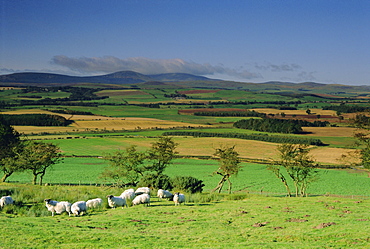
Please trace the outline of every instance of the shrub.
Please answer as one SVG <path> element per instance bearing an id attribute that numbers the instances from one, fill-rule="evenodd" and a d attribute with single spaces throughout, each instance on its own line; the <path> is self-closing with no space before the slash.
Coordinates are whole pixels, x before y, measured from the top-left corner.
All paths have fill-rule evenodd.
<path id="1" fill-rule="evenodd" d="M 140 181 L 138 185 L 141 186 L 147 186 L 151 188 L 161 189 L 165 189 L 170 190 L 173 188 L 171 182 L 172 182 L 169 176 L 162 174 L 158 175 L 153 173 L 149 173 L 145 175 L 144 175 Z"/>
<path id="2" fill-rule="evenodd" d="M 177 176 L 172 179 L 172 184 L 174 189 L 177 189 L 192 193 L 202 192 L 205 185 L 204 185 L 202 180 L 199 180 L 194 177 L 188 176 Z"/>

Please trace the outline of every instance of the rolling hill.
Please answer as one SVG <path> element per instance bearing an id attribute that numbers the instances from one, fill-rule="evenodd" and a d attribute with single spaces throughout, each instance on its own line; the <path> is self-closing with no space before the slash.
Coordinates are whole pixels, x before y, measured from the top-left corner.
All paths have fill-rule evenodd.
<path id="1" fill-rule="evenodd" d="M 35 86 L 64 86 L 71 85 L 76 86 L 90 84 L 96 84 L 104 88 L 104 83 L 108 89 L 114 85 L 118 87 L 133 84 L 136 86 L 144 88 L 156 88 L 160 87 L 167 88 L 197 88 L 220 89 L 228 89 L 254 91 L 269 93 L 279 92 L 282 93 L 303 93 L 308 94 L 313 93 L 339 95 L 350 93 L 360 94 L 365 97 L 370 96 L 370 86 L 359 86 L 336 84 L 325 84 L 313 82 L 307 82 L 297 83 L 274 81 L 259 83 L 250 83 L 212 79 L 206 77 L 183 73 L 172 73 L 148 75 L 143 74 L 132 71 L 121 71 L 109 74 L 94 76 L 72 76 L 59 74 L 26 72 L 22 73 L 16 73 L 5 75 L 0 75 L 0 85 L 7 86 L 13 85 L 20 86 L 34 85 Z"/>

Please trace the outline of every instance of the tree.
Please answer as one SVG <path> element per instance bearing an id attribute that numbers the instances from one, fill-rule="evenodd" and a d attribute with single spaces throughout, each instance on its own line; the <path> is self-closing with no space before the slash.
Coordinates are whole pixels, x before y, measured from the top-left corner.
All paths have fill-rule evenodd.
<path id="1" fill-rule="evenodd" d="M 354 136 L 357 140 L 357 145 L 360 147 L 359 152 L 361 163 L 363 167 L 369 170 L 370 168 L 370 136 L 369 138 L 370 132 L 369 133 L 370 127 L 370 118 L 363 114 L 359 114 L 352 120 L 356 127 L 360 129 L 359 131 L 354 134 Z M 370 178 L 370 171 L 368 174 Z"/>
<path id="2" fill-rule="evenodd" d="M 23 170 L 17 162 L 16 157 L 22 149 L 22 143 L 20 139 L 21 134 L 16 131 L 12 126 L 6 124 L 0 114 L 0 170 L 4 173 L 1 179 L 0 178 L 0 182 L 4 182 L 7 178 L 15 172 Z"/>
<path id="3" fill-rule="evenodd" d="M 235 146 L 230 146 L 232 147 L 225 147 L 217 148 L 214 154 L 213 155 L 219 159 L 220 166 L 219 167 L 214 173 L 215 174 L 221 175 L 222 177 L 217 186 L 211 191 L 213 192 L 218 191 L 220 193 L 222 189 L 225 182 L 227 181 L 229 185 L 228 191 L 229 195 L 231 193 L 232 185 L 231 180 L 230 182 L 230 177 L 234 175 L 236 176 L 241 169 L 239 155 L 235 150 Z"/>
<path id="4" fill-rule="evenodd" d="M 122 151 L 117 151 L 112 154 L 106 155 L 105 159 L 109 161 L 110 165 L 109 167 L 105 169 L 101 176 L 104 178 L 110 178 L 115 180 L 116 184 L 121 185 L 131 185 L 136 186 L 140 179 L 144 175 L 145 169 L 143 164 L 146 157 L 145 152 L 140 152 L 136 150 L 137 146 L 133 145 Z"/>
<path id="5" fill-rule="evenodd" d="M 175 150 L 178 145 L 178 144 L 173 141 L 171 137 L 168 137 L 164 136 L 159 138 L 159 140 L 153 143 L 152 144 L 151 148 L 148 152 L 147 158 L 150 162 L 150 163 L 146 168 L 147 171 L 151 171 L 154 172 L 158 176 L 162 174 L 167 166 L 171 164 L 176 154 L 179 154 Z"/>
<path id="6" fill-rule="evenodd" d="M 154 186 L 166 186 L 165 180 L 169 178 L 163 174 L 166 167 L 171 164 L 174 157 L 177 153 L 175 150 L 178 144 L 173 141 L 171 137 L 160 137 L 159 140 L 153 143 L 151 149 L 145 152 L 139 152 L 136 150 L 136 146 L 130 146 L 124 151 L 118 151 L 105 157 L 110 162 L 110 166 L 102 173 L 102 177 L 107 178 L 111 178 L 115 180 L 116 184 L 125 185 L 131 185 L 135 186 L 142 181 L 146 183 L 149 183 Z"/>
<path id="7" fill-rule="evenodd" d="M 37 179 L 38 175 L 40 179 L 38 184 L 42 185 L 43 178 L 46 173 L 46 170 L 51 166 L 61 161 L 62 161 L 60 150 L 59 147 L 51 143 L 38 142 L 34 141 L 27 141 L 23 149 L 18 157 L 19 164 L 27 170 L 31 171 L 33 175 L 32 183 L 37 185 Z"/>
<path id="8" fill-rule="evenodd" d="M 287 195 L 290 196 L 292 195 L 287 179 L 289 177 L 293 181 L 295 192 L 295 196 L 307 196 L 307 188 L 311 182 L 316 181 L 318 172 L 316 168 L 318 166 L 313 159 L 309 155 L 309 149 L 307 145 L 297 144 L 280 144 L 278 148 L 280 160 L 274 165 L 269 166 L 267 169 L 271 171 L 281 180 L 285 187 L 287 191 Z"/>
<path id="9" fill-rule="evenodd" d="M 309 109 L 307 109 L 306 112 L 309 116 L 311 114 L 311 110 Z"/>

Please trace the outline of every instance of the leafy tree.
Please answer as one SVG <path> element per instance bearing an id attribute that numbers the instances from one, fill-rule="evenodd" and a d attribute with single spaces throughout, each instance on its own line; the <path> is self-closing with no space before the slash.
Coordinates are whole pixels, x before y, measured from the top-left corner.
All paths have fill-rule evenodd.
<path id="1" fill-rule="evenodd" d="M 307 188 L 311 182 L 316 181 L 318 172 L 316 168 L 318 166 L 313 159 L 309 155 L 309 150 L 307 145 L 297 144 L 283 144 L 278 146 L 280 160 L 276 162 L 276 165 L 270 165 L 267 169 L 271 171 L 281 180 L 285 187 L 287 191 L 288 196 L 292 195 L 287 179 L 289 178 L 293 181 L 295 192 L 295 196 L 307 196 Z"/>
<path id="2" fill-rule="evenodd" d="M 17 171 L 21 171 L 22 170 L 19 165 L 15 159 L 17 155 L 21 149 L 22 144 L 20 138 L 21 134 L 16 131 L 13 127 L 5 123 L 1 114 L 0 117 L 0 169 L 4 174 L 0 180 L 0 182 L 4 182 L 11 174 Z"/>
<path id="3" fill-rule="evenodd" d="M 117 185 L 131 185 L 135 186 L 140 182 L 151 185 L 153 187 L 165 187 L 170 184 L 167 176 L 163 174 L 166 167 L 171 164 L 171 163 L 176 153 L 175 149 L 178 144 L 173 141 L 171 137 L 160 137 L 158 141 L 154 142 L 149 150 L 145 152 L 139 152 L 136 150 L 136 146 L 131 146 L 123 151 L 118 151 L 105 157 L 110 162 L 110 166 L 102 173 L 101 177 L 114 179 Z M 168 184 L 164 182 L 168 180 Z"/>
<path id="4" fill-rule="evenodd" d="M 363 114 L 358 114 L 353 120 L 354 123 L 360 130 L 354 135 L 357 140 L 357 145 L 362 148 L 359 151 L 361 163 L 365 169 L 370 169 L 370 136 L 369 138 L 370 132 L 370 118 Z M 370 171 L 369 174 L 369 178 L 370 176 Z"/>
<path id="5" fill-rule="evenodd" d="M 227 181 L 229 185 L 228 192 L 231 193 L 232 185 L 231 180 L 230 182 L 230 177 L 234 175 L 236 176 L 241 169 L 240 162 L 240 160 L 238 156 L 239 155 L 234 149 L 235 145 L 230 147 L 225 147 L 217 148 L 214 154 L 215 157 L 219 158 L 220 165 L 219 168 L 213 173 L 216 174 L 221 175 L 222 177 L 217 186 L 211 191 L 213 192 L 218 191 L 220 193 L 222 189 L 225 182 Z"/>
<path id="6" fill-rule="evenodd" d="M 311 114 L 311 110 L 309 109 L 307 109 L 306 112 L 309 116 Z"/>
<path id="7" fill-rule="evenodd" d="M 157 175 L 161 175 L 164 171 L 167 166 L 171 164 L 176 154 L 179 154 L 175 150 L 179 143 L 175 143 L 171 137 L 161 136 L 158 141 L 152 143 L 151 149 L 147 152 L 147 158 L 150 162 L 150 163 L 146 168 L 147 171 L 151 171 L 156 173 Z"/>
<path id="8" fill-rule="evenodd" d="M 140 179 L 144 175 L 145 169 L 143 164 L 146 157 L 145 152 L 140 152 L 136 150 L 137 146 L 133 145 L 122 151 L 117 151 L 112 154 L 107 155 L 106 158 L 110 163 L 109 167 L 107 167 L 101 176 L 104 178 L 110 178 L 114 180 L 117 185 L 131 185 L 136 186 Z"/>
<path id="9" fill-rule="evenodd" d="M 62 160 L 60 151 L 59 147 L 51 143 L 38 142 L 34 141 L 27 141 L 23 149 L 19 155 L 18 160 L 20 165 L 26 169 L 31 171 L 33 175 L 33 179 L 32 183 L 35 184 L 37 183 L 37 178 L 39 175 L 39 184 L 42 185 L 43 178 L 46 173 L 46 170 L 51 166 L 61 161 Z"/>

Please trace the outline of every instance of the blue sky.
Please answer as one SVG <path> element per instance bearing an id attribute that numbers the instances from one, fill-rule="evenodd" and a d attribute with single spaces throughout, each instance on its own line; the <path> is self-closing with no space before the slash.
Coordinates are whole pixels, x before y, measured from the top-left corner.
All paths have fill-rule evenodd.
<path id="1" fill-rule="evenodd" d="M 323 83 L 332 83 L 352 85 L 370 85 L 370 1 L 309 0 L 305 1 L 271 0 L 159 0 L 155 1 L 143 0 L 102 1 L 34 0 L 0 0 L 0 74 L 29 71 L 60 73 L 75 75 L 96 75 L 125 70 L 131 70 L 147 74 L 178 72 L 197 74 L 213 78 L 227 79 L 248 82 L 282 81 L 297 82 L 313 81 Z"/>

